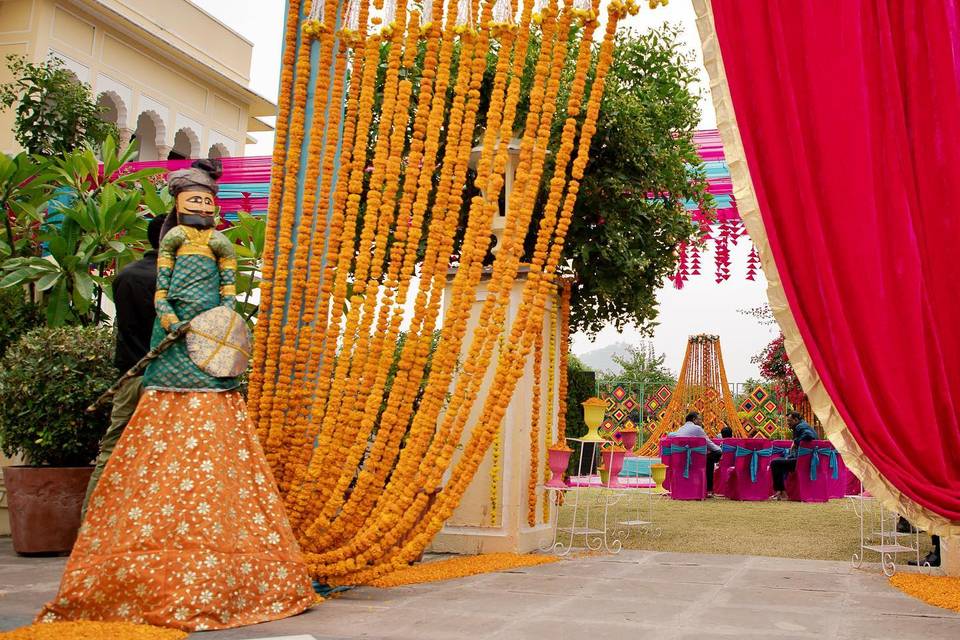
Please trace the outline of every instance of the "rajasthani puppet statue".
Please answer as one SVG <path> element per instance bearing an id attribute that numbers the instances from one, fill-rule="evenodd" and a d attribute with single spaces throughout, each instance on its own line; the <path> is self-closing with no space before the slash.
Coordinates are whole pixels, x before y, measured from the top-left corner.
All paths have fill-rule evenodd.
<path id="1" fill-rule="evenodd" d="M 315 601 L 312 585 L 238 386 L 248 357 L 229 337 L 248 330 L 234 309 L 236 260 L 232 243 L 216 229 L 219 164 L 205 160 L 169 176 L 169 187 L 177 206 L 160 244 L 153 347 L 172 334 L 185 333 L 148 365 L 143 379 L 146 390 L 91 499 L 87 515 L 65 572 L 57 598 L 40 613 L 40 620 L 88 620 L 142 622 L 190 631 L 227 628 L 278 619 L 301 612 Z"/>

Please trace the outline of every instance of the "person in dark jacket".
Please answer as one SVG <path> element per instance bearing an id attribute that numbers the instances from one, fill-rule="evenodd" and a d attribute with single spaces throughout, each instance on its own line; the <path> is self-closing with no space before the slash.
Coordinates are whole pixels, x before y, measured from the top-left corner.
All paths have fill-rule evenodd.
<path id="1" fill-rule="evenodd" d="M 161 230 L 166 216 L 162 215 L 153 218 L 149 223 L 147 231 L 151 249 L 145 253 L 141 259 L 125 267 L 114 279 L 113 288 L 116 311 L 115 321 L 117 333 L 114 364 L 122 374 L 134 367 L 149 351 L 151 336 L 156 315 L 154 299 L 157 277 L 157 259 Z M 133 414 L 143 392 L 142 377 L 136 377 L 131 379 L 119 389 L 113 399 L 110 424 L 100 443 L 99 452 L 83 503 L 83 515 L 85 515 L 88 502 L 102 474 L 106 464 L 116 444 Z"/>
<path id="2" fill-rule="evenodd" d="M 817 435 L 813 428 L 808 424 L 798 412 L 790 412 L 787 417 L 787 424 L 791 427 L 793 436 L 793 445 L 785 458 L 773 460 L 770 465 L 773 481 L 773 485 L 776 492 L 774 498 L 778 500 L 784 500 L 788 499 L 785 487 L 787 475 L 796 469 L 798 449 L 801 443 L 818 439 Z"/>

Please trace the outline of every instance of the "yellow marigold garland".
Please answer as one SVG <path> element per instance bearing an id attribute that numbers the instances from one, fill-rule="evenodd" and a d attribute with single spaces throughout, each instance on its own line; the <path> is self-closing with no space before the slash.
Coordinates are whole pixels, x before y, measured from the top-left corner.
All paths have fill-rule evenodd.
<path id="1" fill-rule="evenodd" d="M 464 556 L 443 560 L 422 563 L 402 569 L 371 582 L 370 586 L 384 588 L 449 580 L 481 574 L 549 564 L 558 561 L 558 557 L 541 555 L 526 555 L 507 553 L 493 553 L 470 556 Z"/>
<path id="2" fill-rule="evenodd" d="M 559 314 L 560 324 L 559 353 L 559 381 L 558 396 L 559 404 L 557 416 L 558 432 L 558 444 L 565 445 L 566 433 L 566 424 L 568 392 L 569 352 L 569 323 L 571 284 L 568 279 L 563 279 Z"/>
<path id="3" fill-rule="evenodd" d="M 106 622 L 79 621 L 75 622 L 60 622 L 38 623 L 5 632 L 0 632 L 0 639 L 5 640 L 180 640 L 187 638 L 188 634 L 179 630 L 148 625 L 122 622 Z"/>
<path id="4" fill-rule="evenodd" d="M 542 335 L 546 298 L 551 288 L 593 132 L 616 21 L 636 4 L 613 0 L 593 88 L 583 109 L 598 2 L 588 11 L 551 3 L 540 13 L 543 39 L 526 123 L 514 123 L 532 18 L 532 2 L 523 2 L 518 26 L 492 15 L 492 2 L 464 5 L 477 20 L 457 18 L 458 2 L 449 2 L 445 20 L 406 20 L 404 5 L 376 38 L 366 34 L 369 3 L 360 0 L 361 19 L 333 35 L 329 19 L 303 27 L 305 39 L 339 38 L 355 50 L 344 124 L 345 163 L 332 196 L 327 170 L 337 149 L 311 144 L 307 172 L 315 182 L 322 167 L 323 183 L 305 196 L 323 207 L 332 198 L 329 243 L 320 244 L 312 229 L 292 228 L 296 203 L 290 188 L 284 188 L 271 235 L 279 260 L 268 253 L 264 270 L 271 282 L 258 335 L 256 412 L 262 438 L 313 574 L 334 583 L 367 583 L 414 561 L 452 512 L 498 434 L 505 409 L 532 348 L 542 357 Z M 548 198 L 520 307 L 495 364 L 493 386 L 465 443 L 461 442 L 505 317 L 545 163 L 572 23 L 584 25 Z M 499 52 L 476 182 L 485 192 L 471 201 L 457 274 L 444 304 L 443 332 L 423 391 L 420 387 L 447 280 L 446 271 L 461 208 L 463 180 L 471 149 L 490 39 L 496 39 Z M 489 276 L 487 301 L 467 347 L 467 327 L 475 290 L 484 274 L 482 262 L 508 159 L 507 143 L 519 125 L 522 131 L 517 188 L 512 192 L 504 242 Z M 282 161 L 285 175 L 297 175 L 303 136 L 303 75 L 291 76 L 290 155 Z M 393 353 L 408 289 L 418 265 L 420 278 L 405 345 L 394 363 Z M 380 39 L 389 40 L 382 108 L 373 103 Z M 531 437 L 530 517 L 535 520 L 539 436 Z M 410 75 L 416 47 L 437 65 L 424 70 L 418 95 Z M 456 83 L 450 73 L 454 40 L 461 42 Z M 445 488 L 440 489 L 456 450 L 464 446 Z M 284 66 L 304 70 L 303 50 Z M 389 395 L 383 392 L 389 367 L 397 367 Z M 284 311 L 288 277 L 298 289 Z M 372 144 L 372 173 L 365 173 L 368 142 Z M 317 247 L 328 252 L 322 279 Z M 553 365 L 547 399 L 552 421 Z M 409 148 L 403 133 L 412 126 Z M 341 52 L 335 68 L 345 69 Z M 360 226 L 360 204 L 367 204 Z M 339 116 L 331 112 L 328 128 Z"/>
<path id="5" fill-rule="evenodd" d="M 541 387 L 543 352 L 543 328 L 534 336 L 533 369 L 533 385 L 531 403 L 530 450 L 527 494 L 527 522 L 530 527 L 536 526 L 537 496 L 537 486 L 539 479 L 540 460 L 539 451 L 541 411 Z M 548 399 L 548 414 L 550 404 Z"/>
<path id="6" fill-rule="evenodd" d="M 556 396 L 555 388 L 557 363 L 557 319 L 558 313 L 557 302 L 555 299 L 551 302 L 550 309 L 549 340 L 548 345 L 548 376 L 545 436 L 545 446 L 543 466 L 543 483 L 549 482 L 551 475 L 549 464 L 549 451 L 553 444 L 553 431 L 554 403 Z M 550 491 L 543 491 L 542 523 L 548 523 L 550 516 Z"/>
<path id="7" fill-rule="evenodd" d="M 294 68 L 296 60 L 297 24 L 300 10 L 296 2 L 290 2 L 287 18 L 288 27 L 285 39 L 275 133 L 274 152 L 272 165 L 264 248 L 264 256 L 273 256 L 278 225 L 280 197 L 285 185 L 285 167 L 289 129 L 288 125 L 293 97 Z M 252 372 L 248 390 L 248 403 L 251 419 L 258 424 L 260 404 L 260 394 L 265 372 L 266 338 L 269 327 L 269 315 L 276 261 L 268 258 L 263 263 L 260 290 L 261 300 L 252 360 Z M 268 424 L 259 422 L 259 435 L 262 442 L 266 438 Z"/>
<path id="8" fill-rule="evenodd" d="M 960 612 L 960 578 L 898 572 L 888 579 L 891 584 L 905 593 L 924 602 L 933 606 Z"/>

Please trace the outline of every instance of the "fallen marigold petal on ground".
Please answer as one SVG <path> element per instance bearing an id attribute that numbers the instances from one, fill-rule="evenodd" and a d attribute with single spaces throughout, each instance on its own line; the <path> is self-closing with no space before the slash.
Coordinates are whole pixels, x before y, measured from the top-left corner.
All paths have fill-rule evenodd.
<path id="1" fill-rule="evenodd" d="M 889 579 L 891 584 L 908 595 L 923 601 L 931 605 L 960 612 L 960 578 L 952 577 L 933 576 L 913 573 L 897 573 Z"/>
<path id="2" fill-rule="evenodd" d="M 120 622 L 103 622 L 80 621 L 70 622 L 37 623 L 7 632 L 0 632 L 0 639 L 5 640 L 102 640 L 108 638 L 112 640 L 180 640 L 186 638 L 188 634 L 178 630 L 154 626 Z"/>
<path id="3" fill-rule="evenodd" d="M 551 563 L 558 561 L 557 557 L 540 555 L 525 555 L 509 553 L 494 553 L 474 556 L 459 557 L 441 561 L 427 562 L 396 571 L 371 582 L 370 586 L 382 588 L 449 580 L 468 576 Z"/>

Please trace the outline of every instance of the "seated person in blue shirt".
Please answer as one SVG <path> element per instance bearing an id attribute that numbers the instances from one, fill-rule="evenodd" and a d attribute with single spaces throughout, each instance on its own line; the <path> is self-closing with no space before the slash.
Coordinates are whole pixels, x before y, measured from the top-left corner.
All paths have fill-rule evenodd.
<path id="1" fill-rule="evenodd" d="M 813 428 L 808 424 L 798 412 L 790 412 L 787 417 L 787 424 L 791 427 L 793 435 L 793 445 L 785 458 L 772 460 L 770 465 L 773 481 L 773 486 L 776 493 L 773 499 L 780 500 L 787 500 L 788 498 L 785 488 L 786 476 L 796 469 L 798 448 L 801 442 L 806 442 L 818 439 L 817 435 Z"/>
<path id="2" fill-rule="evenodd" d="M 712 494 L 713 490 L 714 469 L 716 464 L 720 459 L 722 454 L 722 450 L 706 433 L 703 428 L 703 420 L 701 415 L 695 411 L 688 413 L 685 419 L 685 424 L 676 431 L 668 434 L 671 437 L 701 437 L 706 439 L 706 444 L 708 451 L 706 458 L 706 485 L 708 494 Z"/>

